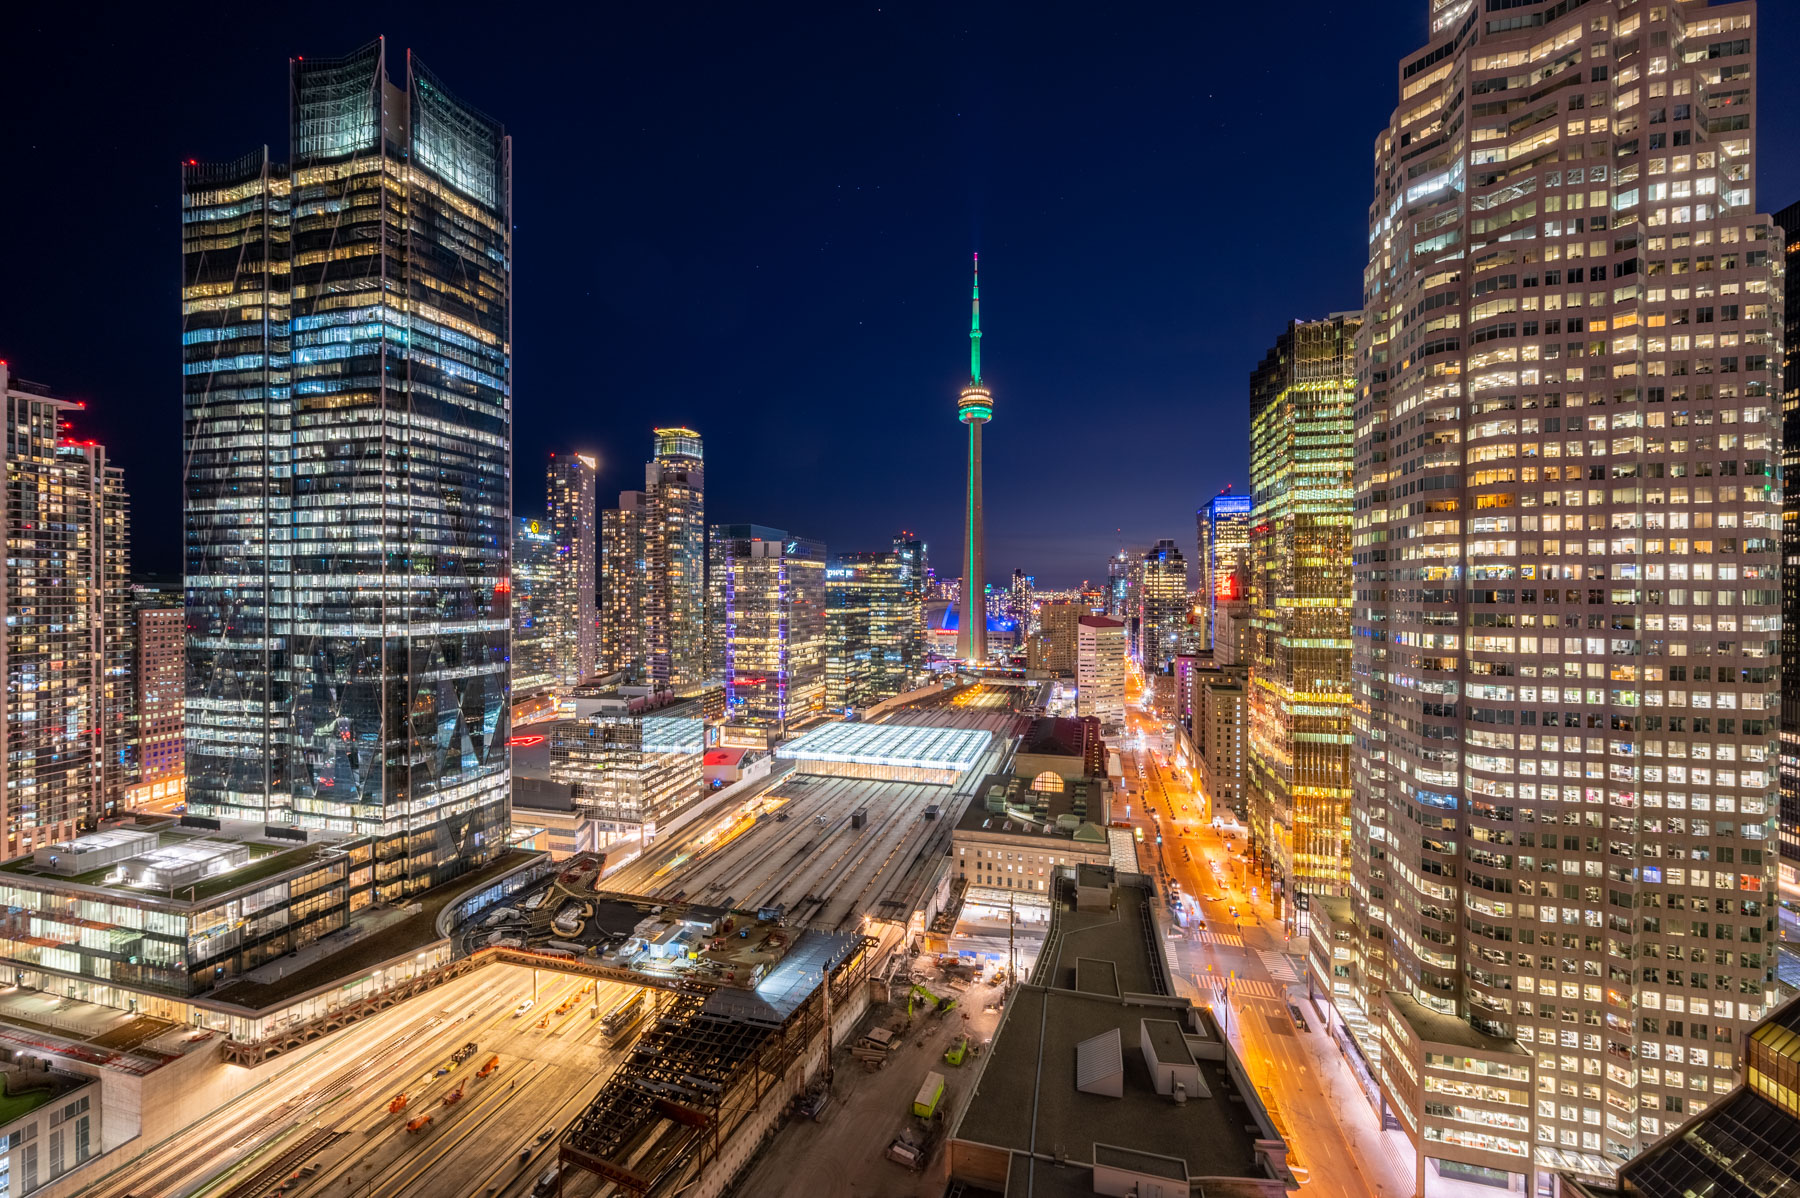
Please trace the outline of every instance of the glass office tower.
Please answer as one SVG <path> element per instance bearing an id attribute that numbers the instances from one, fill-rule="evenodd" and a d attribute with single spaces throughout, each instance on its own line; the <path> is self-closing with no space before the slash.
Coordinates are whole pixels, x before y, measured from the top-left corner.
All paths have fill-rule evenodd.
<path id="1" fill-rule="evenodd" d="M 1250 666 L 1248 792 L 1251 834 L 1261 860 L 1272 866 L 1274 891 L 1340 894 L 1348 884 L 1350 661 L 1350 540 L 1352 508 L 1354 341 L 1361 314 L 1339 312 L 1321 320 L 1291 321 L 1251 376 L 1251 486 L 1254 509 L 1249 525 L 1250 643 L 1242 658 Z"/>
<path id="2" fill-rule="evenodd" d="M 448 879 L 505 849 L 510 600 L 511 336 L 510 142 L 498 124 L 454 98 L 410 52 L 399 84 L 390 79 L 384 40 L 342 58 L 291 62 L 291 165 L 279 169 L 262 152 L 225 166 L 190 164 L 184 172 L 184 361 L 189 615 L 189 801 L 194 813 L 347 831 L 374 837 L 377 894 L 391 899 Z"/>
<path id="3" fill-rule="evenodd" d="M 543 520 L 521 517 L 516 522 L 513 541 L 511 608 L 513 620 L 511 687 L 514 695 L 520 697 L 551 691 L 557 684 L 557 649 L 551 612 L 556 603 L 558 562 L 556 541 Z"/>
<path id="4" fill-rule="evenodd" d="M 711 621 L 717 631 L 715 671 L 724 678 L 727 720 L 777 739 L 823 715 L 826 691 L 827 623 L 826 553 L 824 543 L 758 525 L 714 525 L 708 542 Z"/>
<path id="5" fill-rule="evenodd" d="M 1216 496 L 1197 512 L 1198 550 L 1198 605 L 1202 610 L 1201 648 L 1209 651 L 1214 647 L 1221 603 L 1227 606 L 1246 600 L 1250 527 L 1253 503 L 1252 496 L 1227 493 Z"/>

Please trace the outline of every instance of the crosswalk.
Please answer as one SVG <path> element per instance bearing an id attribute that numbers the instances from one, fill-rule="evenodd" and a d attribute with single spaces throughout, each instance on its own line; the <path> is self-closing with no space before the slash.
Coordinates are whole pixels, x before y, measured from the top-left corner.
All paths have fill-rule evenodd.
<path id="1" fill-rule="evenodd" d="M 1273 950 L 1259 950 L 1258 955 L 1261 959 L 1267 971 L 1273 978 L 1283 982 L 1296 982 L 1300 980 L 1292 965 L 1290 958 L 1284 953 Z"/>
<path id="2" fill-rule="evenodd" d="M 1241 978 L 1229 979 L 1224 975 L 1216 974 L 1197 975 L 1196 980 L 1202 990 L 1209 990 L 1215 994 L 1223 994 L 1229 981 L 1230 994 L 1238 998 L 1283 999 L 1285 994 L 1276 983 L 1262 980 Z"/>
<path id="3" fill-rule="evenodd" d="M 1195 940 L 1200 943 L 1224 948 L 1241 949 L 1245 946 L 1241 936 L 1228 933 L 1218 933 L 1207 931 L 1195 933 Z"/>

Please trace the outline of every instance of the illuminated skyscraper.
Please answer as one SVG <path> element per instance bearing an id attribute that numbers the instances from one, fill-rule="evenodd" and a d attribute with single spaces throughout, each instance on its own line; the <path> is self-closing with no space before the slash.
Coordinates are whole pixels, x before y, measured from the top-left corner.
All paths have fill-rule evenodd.
<path id="1" fill-rule="evenodd" d="M 0 608 L 5 620 L 0 722 L 7 750 L 0 757 L 0 839 L 7 860 L 67 837 L 108 813 L 130 781 L 134 625 L 129 584 L 129 519 L 121 472 L 109 464 L 104 446 L 64 436 L 64 419 L 83 405 L 51 396 L 47 389 L 12 377 L 0 361 L 0 391 L 6 401 L 5 522 L 8 547 Z"/>
<path id="2" fill-rule="evenodd" d="M 826 691 L 827 627 L 826 561 L 824 543 L 758 525 L 714 525 L 708 543 L 708 585 L 716 651 L 715 674 L 724 678 L 727 720 L 766 738 L 779 738 L 824 714 Z"/>
<path id="3" fill-rule="evenodd" d="M 960 625 L 960 657 L 975 663 L 987 662 L 987 624 L 985 606 L 985 538 L 982 491 L 982 428 L 992 417 L 992 395 L 982 382 L 980 357 L 979 292 L 978 258 L 976 254 L 972 301 L 970 382 L 961 392 L 958 403 L 959 420 L 969 428 L 968 486 L 966 510 L 964 571 Z"/>
<path id="4" fill-rule="evenodd" d="M 644 616 L 647 634 L 648 676 L 659 684 L 680 688 L 693 685 L 707 678 L 706 527 L 704 521 L 704 478 L 701 435 L 691 429 L 676 427 L 655 429 L 655 458 L 645 467 L 647 584 Z"/>
<path id="5" fill-rule="evenodd" d="M 902 665 L 909 689 L 923 679 L 926 661 L 924 604 L 934 586 L 925 542 L 904 531 L 893 539 L 893 548 L 900 562 L 903 602 L 906 606 L 908 623 L 901 641 Z"/>
<path id="6" fill-rule="evenodd" d="M 1033 622 L 1035 580 L 1033 576 L 1027 575 L 1021 569 L 1015 568 L 1011 578 L 1007 605 L 1009 614 L 1018 626 L 1018 635 L 1022 641 L 1030 634 Z"/>
<path id="7" fill-rule="evenodd" d="M 553 672 L 558 686 L 573 687 L 595 673 L 597 658 L 596 580 L 597 534 L 595 519 L 596 458 L 583 454 L 552 455 L 547 466 L 548 517 L 547 530 L 553 542 L 554 563 L 546 596 L 547 628 L 553 655 Z"/>
<path id="8" fill-rule="evenodd" d="M 1125 691 L 1127 644 L 1125 626 L 1118 620 L 1103 616 L 1082 616 L 1077 618 L 1077 714 L 1083 717 L 1092 716 L 1101 720 L 1104 731 L 1110 734 L 1123 729 L 1125 724 Z"/>
<path id="9" fill-rule="evenodd" d="M 195 814 L 340 831 L 372 837 L 376 895 L 391 901 L 484 863 L 505 849 L 511 579 L 511 145 L 500 125 L 453 97 L 412 54 L 395 84 L 382 39 L 342 58 L 290 62 L 291 166 L 276 167 L 262 150 L 230 164 L 188 164 L 183 173 L 183 315 L 189 663 L 186 727 L 189 807 Z"/>
<path id="10" fill-rule="evenodd" d="M 602 512 L 601 530 L 600 659 L 603 671 L 622 672 L 635 681 L 645 677 L 648 654 L 644 617 L 649 587 L 647 572 L 648 552 L 646 543 L 647 497 L 642 490 L 621 492 L 618 507 Z"/>
<path id="11" fill-rule="evenodd" d="M 1396 109 L 1376 140 L 1355 409 L 1353 829 L 1352 1025 L 1374 1056 L 1374 1076 L 1417 1150 L 1423 1193 L 1470 1180 L 1541 1194 L 1559 1170 L 1611 1185 L 1621 1164 L 1732 1089 L 1749 1030 L 1773 1005 L 1779 678 L 1782 239 L 1756 203 L 1757 5 L 1592 1 L 1471 6 L 1401 64 Z"/>
<path id="12" fill-rule="evenodd" d="M 1142 556 L 1139 572 L 1142 581 L 1137 590 L 1137 657 L 1146 676 L 1166 672 L 1178 649 L 1189 606 L 1186 561 L 1172 539 L 1162 539 Z"/>
<path id="13" fill-rule="evenodd" d="M 558 685 L 556 641 L 553 634 L 552 609 L 555 602 L 558 564 L 556 542 L 542 520 L 522 516 L 516 523 L 513 540 L 511 605 L 513 620 L 511 684 L 515 699 L 551 690 Z"/>
<path id="14" fill-rule="evenodd" d="M 1348 884 L 1350 649 L 1349 645 L 1353 355 L 1360 314 L 1338 313 L 1319 321 L 1291 321 L 1250 378 L 1252 518 L 1249 523 L 1250 646 L 1239 646 L 1240 660 L 1250 667 L 1248 793 L 1251 834 L 1257 851 L 1271 866 L 1280 892 L 1341 893 Z"/>
<path id="15" fill-rule="evenodd" d="M 918 633 L 916 604 L 908 595 L 905 557 L 900 553 L 886 551 L 834 554 L 826 576 L 828 625 L 827 708 L 834 712 L 860 709 L 908 690 L 913 683 L 906 662 L 907 646 Z"/>
<path id="16" fill-rule="evenodd" d="M 1198 554 L 1198 596 L 1202 623 L 1200 647 L 1208 652 L 1214 647 L 1220 607 L 1241 602 L 1247 597 L 1249 539 L 1253 501 L 1249 495 L 1235 495 L 1227 492 L 1216 496 L 1197 512 Z"/>
<path id="17" fill-rule="evenodd" d="M 1783 615 L 1780 640 L 1782 672 L 1780 693 L 1784 696 L 1781 712 L 1780 742 L 1779 885 L 1783 901 L 1793 909 L 1800 909 L 1800 286 L 1788 286 L 1783 307 L 1782 463 L 1784 480 L 1782 517 Z M 1800 202 L 1776 212 L 1774 220 L 1783 231 L 1788 263 L 1800 262 Z M 1800 943 L 1784 939 L 1783 952 L 1800 955 Z"/>

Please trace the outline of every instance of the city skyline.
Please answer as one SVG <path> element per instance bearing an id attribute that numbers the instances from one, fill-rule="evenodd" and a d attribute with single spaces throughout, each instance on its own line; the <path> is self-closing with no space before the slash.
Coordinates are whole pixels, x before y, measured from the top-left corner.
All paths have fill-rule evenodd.
<path id="1" fill-rule="evenodd" d="M 146 132 L 109 161 L 107 208 L 77 185 L 81 161 L 19 160 L 30 196 L 0 314 L 6 441 L 0 780 L 0 1195 L 513 1198 L 1234 1194 L 1235 1198 L 1736 1198 L 1800 1188 L 1800 643 L 1800 345 L 1800 171 L 1774 118 L 1800 94 L 1781 69 L 1800 27 L 1789 0 L 1403 0 L 1356 24 L 1300 10 L 1004 23 L 990 10 L 620 17 L 632 71 L 597 37 L 579 61 L 514 15 L 451 8 L 362 36 L 305 8 L 289 24 L 185 19 L 188 60 L 165 80 L 160 33 L 142 35 L 132 108 L 114 91 L 109 24 L 80 63 L 113 121 L 85 129 L 92 158 L 128 110 Z M 111 237 L 103 319 L 74 317 L 95 233 Z M 89 97 L 24 122 L 59 157 Z M 281 135 L 244 135 L 283 82 Z M 162 176 L 147 161 L 169 136 L 197 139 Z M 991 327 L 980 316 L 982 253 L 996 263 Z"/>
<path id="2" fill-rule="evenodd" d="M 1087 30 L 1052 21 L 1000 30 L 1001 14 L 831 14 L 762 31 L 749 13 L 694 31 L 673 14 L 637 14 L 604 44 L 695 45 L 616 61 L 618 95 L 597 129 L 623 174 L 659 178 L 656 187 L 607 187 L 552 148 L 575 112 L 607 107 L 571 92 L 590 75 L 530 30 L 378 10 L 351 24 L 324 12 L 232 22 L 204 88 L 171 71 L 141 73 L 174 34 L 123 17 L 98 39 L 68 32 L 58 12 L 37 13 L 20 37 L 8 160 L 43 179 L 74 170 L 97 146 L 113 156 L 120 187 L 43 204 L 31 188 L 0 198 L 8 227 L 39 230 L 18 243 L 0 305 L 0 353 L 18 374 L 92 401 L 91 435 L 115 447 L 143 512 L 175 511 L 180 487 L 165 320 L 180 277 L 160 245 L 175 164 L 285 143 L 286 96 L 261 84 L 293 54 L 331 53 L 382 32 L 422 52 L 478 106 L 524 134 L 516 183 L 520 253 L 551 262 L 559 223 L 594 219 L 613 229 L 580 254 L 578 272 L 525 271 L 519 281 L 517 461 L 533 464 L 566 445 L 595 452 L 602 496 L 635 486 L 650 428 L 687 423 L 719 446 L 709 480 L 715 517 L 805 528 L 834 548 L 880 549 L 898 526 L 914 527 L 951 562 L 960 538 L 959 433 L 943 420 L 942 396 L 959 386 L 958 342 L 968 250 L 984 254 L 1009 411 L 1022 413 L 988 461 L 990 559 L 1059 587 L 1096 576 L 1109 553 L 1184 533 L 1202 499 L 1247 478 L 1241 383 L 1268 328 L 1355 305 L 1361 218 L 1348 204 L 1312 211 L 1309 178 L 1365 179 L 1369 144 L 1391 101 L 1385 70 L 1341 70 L 1343 60 L 1392 64 L 1425 36 L 1422 6 L 1398 5 L 1384 22 L 1317 8 L 1287 26 L 1291 87 L 1269 95 L 1261 66 L 1222 61 L 1204 89 L 1182 68 L 1212 38 L 1243 41 L 1260 23 L 1250 12 L 1172 14 L 1157 36 L 1111 31 L 1095 47 L 1094 112 L 1070 104 L 1043 65 L 1086 50 Z M 1256 96 L 1254 120 L 1280 120 L 1325 107 L 1347 114 L 1344 134 L 1273 170 L 1262 219 L 1316 228 L 1305 256 L 1269 237 L 1214 238 L 1240 206 L 1210 180 L 1207 151 L 1180 162 L 1167 143 L 1181 129 L 1246 169 L 1256 159 L 1243 122 L 1218 110 L 1234 91 Z M 1104 412 L 1127 409 L 1193 462 L 1190 472 L 1144 472 L 1121 482 L 1107 512 L 1032 484 L 1076 420 L 1106 453 L 1130 454 L 1137 437 Z M 56 249 L 105 224 L 123 257 L 113 303 L 147 316 L 113 324 L 119 352 L 97 356 L 68 321 L 76 284 Z M 772 54 L 771 77 L 845 38 L 868 47 L 867 80 L 795 67 L 810 85 L 760 98 L 725 51 L 751 39 Z M 887 447 L 881 477 L 910 480 L 918 504 L 849 502 L 864 474 L 840 466 L 870 442 Z M 1775 75 L 1761 84 L 1771 145 L 1793 144 L 1800 83 Z M 139 531 L 138 569 L 179 570 L 178 528 L 149 520 Z M 1800 157 L 1769 153 L 1762 188 L 1776 207 L 1800 194 Z M 855 394 L 838 422 L 779 415 L 795 393 L 841 393 Z M 1764 17 L 1777 44 L 1800 34 L 1800 12 L 1777 5 Z M 90 64 L 81 81 L 55 68 L 68 37 L 82 42 Z M 96 135 L 127 102 L 135 114 L 133 136 Z M 1101 154 L 1099 170 L 1070 170 L 1064 148 Z M 773 479 L 757 466 L 781 453 L 798 468 Z M 710 99 L 725 90 L 748 107 L 725 117 Z M 1200 286 L 1209 276 L 1244 279 L 1243 289 Z M 747 161 L 737 142 L 756 145 L 769 162 Z M 1039 504 L 1056 534 L 1033 532 Z M 832 149 L 866 140 L 893 150 Z M 719 161 L 745 181 L 720 184 Z"/>

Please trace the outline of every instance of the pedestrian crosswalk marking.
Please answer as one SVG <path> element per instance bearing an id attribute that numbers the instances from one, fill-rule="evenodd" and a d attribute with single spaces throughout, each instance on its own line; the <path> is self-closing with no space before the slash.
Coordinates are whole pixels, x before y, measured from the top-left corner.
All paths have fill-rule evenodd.
<path id="1" fill-rule="evenodd" d="M 1244 945 L 1241 936 L 1228 933 L 1201 932 L 1196 936 L 1200 943 L 1230 948 L 1242 949 Z"/>
<path id="2" fill-rule="evenodd" d="M 1286 954 L 1272 950 L 1259 950 L 1258 954 L 1270 975 L 1279 981 L 1288 982 L 1297 982 L 1299 978 Z"/>
<path id="3" fill-rule="evenodd" d="M 1229 979 L 1229 993 L 1235 998 L 1250 998 L 1281 999 L 1285 994 L 1273 983 L 1257 979 Z M 1203 989 L 1208 989 L 1217 994 L 1222 994 L 1226 991 L 1228 978 L 1224 975 L 1223 974 L 1197 975 Z"/>

